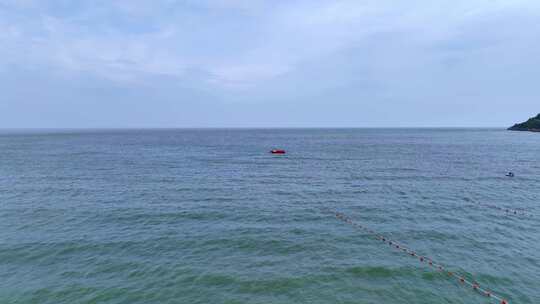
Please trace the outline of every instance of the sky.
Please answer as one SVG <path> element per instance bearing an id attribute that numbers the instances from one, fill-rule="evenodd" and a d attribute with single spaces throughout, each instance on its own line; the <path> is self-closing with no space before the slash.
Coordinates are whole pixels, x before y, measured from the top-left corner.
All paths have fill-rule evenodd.
<path id="1" fill-rule="evenodd" d="M 333 1 L 259 0 L 77 0 L 0 0 L 0 128 L 120 128 L 257 127 L 505 127 L 540 113 L 540 0 L 337 0 Z"/>

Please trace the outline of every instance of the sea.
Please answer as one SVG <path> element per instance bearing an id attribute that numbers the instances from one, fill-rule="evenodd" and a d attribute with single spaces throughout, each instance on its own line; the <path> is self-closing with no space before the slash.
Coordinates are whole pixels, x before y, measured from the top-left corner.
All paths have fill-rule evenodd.
<path id="1" fill-rule="evenodd" d="M 7 303 L 115 303 L 264 304 L 313 303 L 372 304 L 423 303 L 501 303 L 497 298 L 487 296 L 456 279 L 449 271 L 510 303 L 540 303 L 540 134 L 499 129 L 190 129 L 0 130 L 0 303 Z M 380 235 L 416 252 L 415 257 L 377 239 Z M 336 212 L 346 215 L 355 225 L 337 219 Z M 428 259 L 444 266 L 442 271 L 426 263 Z M 270 149 L 286 149 L 285 155 L 270 154 Z"/>

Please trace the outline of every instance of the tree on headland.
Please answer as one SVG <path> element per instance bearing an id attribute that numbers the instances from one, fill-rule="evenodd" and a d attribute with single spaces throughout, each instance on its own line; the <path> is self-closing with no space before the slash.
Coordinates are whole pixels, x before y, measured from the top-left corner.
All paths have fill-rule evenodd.
<path id="1" fill-rule="evenodd" d="M 539 114 L 535 117 L 533 117 L 529 119 L 525 122 L 516 124 L 508 129 L 508 130 L 519 131 L 529 131 L 540 132 L 540 114 Z"/>

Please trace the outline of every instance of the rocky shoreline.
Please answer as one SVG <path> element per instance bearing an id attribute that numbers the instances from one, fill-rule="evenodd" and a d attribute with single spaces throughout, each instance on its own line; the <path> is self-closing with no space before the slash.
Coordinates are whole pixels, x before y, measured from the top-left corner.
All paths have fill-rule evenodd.
<path id="1" fill-rule="evenodd" d="M 508 129 L 508 130 L 515 131 L 525 131 L 536 132 L 540 132 L 540 114 L 539 114 L 535 117 L 533 117 L 522 123 L 518 123 L 509 128 Z"/>

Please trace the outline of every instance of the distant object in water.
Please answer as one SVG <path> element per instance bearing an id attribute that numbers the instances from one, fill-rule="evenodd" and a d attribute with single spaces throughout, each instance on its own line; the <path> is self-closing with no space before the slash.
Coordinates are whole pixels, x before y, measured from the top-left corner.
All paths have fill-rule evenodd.
<path id="1" fill-rule="evenodd" d="M 515 176 L 513 172 L 509 172 L 505 175 L 508 177 L 514 177 Z"/>
<path id="2" fill-rule="evenodd" d="M 270 151 L 272 154 L 285 154 L 286 152 L 285 150 L 279 149 L 274 149 Z"/>
<path id="3" fill-rule="evenodd" d="M 508 129 L 508 130 L 517 131 L 523 131 L 540 132 L 540 114 L 539 114 L 535 117 L 533 117 L 529 119 L 525 122 L 516 124 Z"/>

